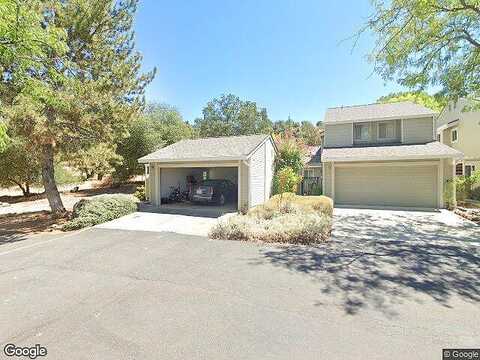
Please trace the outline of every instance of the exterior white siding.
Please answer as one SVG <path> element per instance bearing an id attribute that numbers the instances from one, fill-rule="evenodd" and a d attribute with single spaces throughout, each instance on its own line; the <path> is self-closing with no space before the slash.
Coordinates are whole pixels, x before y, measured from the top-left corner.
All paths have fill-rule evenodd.
<path id="1" fill-rule="evenodd" d="M 275 150 L 273 145 L 269 140 L 265 144 L 265 199 L 266 202 L 271 196 L 272 190 L 273 176 L 274 170 Z"/>
<path id="2" fill-rule="evenodd" d="M 243 161 L 240 166 L 240 191 L 239 208 L 241 209 L 248 208 L 249 206 L 249 188 L 248 184 L 249 180 L 249 168 Z"/>
<path id="3" fill-rule="evenodd" d="M 249 161 L 250 165 L 249 180 L 249 191 L 250 195 L 249 200 L 249 207 L 255 206 L 261 204 L 265 201 L 266 194 L 265 189 L 265 168 L 266 148 L 265 143 L 258 148 L 254 152 L 251 156 Z"/>
<path id="4" fill-rule="evenodd" d="M 352 124 L 325 124 L 325 147 L 333 147 L 352 146 L 353 136 L 352 131 Z"/>
<path id="5" fill-rule="evenodd" d="M 430 142 L 434 140 L 434 122 L 432 118 L 420 118 L 416 119 L 403 119 L 403 144 L 418 144 Z"/>

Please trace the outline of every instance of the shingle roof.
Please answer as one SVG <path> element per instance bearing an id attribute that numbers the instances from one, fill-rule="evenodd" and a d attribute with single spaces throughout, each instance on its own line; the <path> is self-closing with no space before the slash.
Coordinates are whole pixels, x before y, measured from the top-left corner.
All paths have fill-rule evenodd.
<path id="1" fill-rule="evenodd" d="M 153 161 L 184 161 L 193 160 L 197 161 L 208 160 L 228 160 L 241 159 L 245 158 L 260 144 L 270 135 L 251 135 L 249 136 L 238 136 L 182 140 L 145 156 L 137 160 L 142 163 L 147 163 Z"/>
<path id="2" fill-rule="evenodd" d="M 432 116 L 436 114 L 435 112 L 425 107 L 409 101 L 403 101 L 405 102 L 385 103 L 379 103 L 364 105 L 329 108 L 326 112 L 324 123 L 358 122 L 360 121 L 377 120 L 399 118 L 407 118 L 428 116 Z"/>
<path id="3" fill-rule="evenodd" d="M 382 146 L 360 147 L 329 148 L 323 149 L 322 156 L 322 162 L 328 162 L 337 161 L 341 162 L 348 161 L 370 161 L 393 160 L 433 159 L 448 158 L 459 158 L 463 157 L 463 153 L 437 141 L 425 144 L 415 145 L 390 145 Z"/>

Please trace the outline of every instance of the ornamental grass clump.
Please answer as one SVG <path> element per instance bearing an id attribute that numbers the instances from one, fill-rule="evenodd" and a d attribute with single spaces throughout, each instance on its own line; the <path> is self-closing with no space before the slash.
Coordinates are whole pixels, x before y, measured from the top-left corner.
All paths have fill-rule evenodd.
<path id="1" fill-rule="evenodd" d="M 317 201 L 307 204 L 301 201 L 295 201 L 296 194 L 285 194 L 285 198 L 281 201 L 273 197 L 271 202 L 251 209 L 246 215 L 235 215 L 225 220 L 221 220 L 210 232 L 210 238 L 217 239 L 266 242 L 271 243 L 312 244 L 328 241 L 332 226 L 332 212 L 328 206 L 328 201 L 324 199 L 318 199 L 323 206 L 319 206 Z"/>

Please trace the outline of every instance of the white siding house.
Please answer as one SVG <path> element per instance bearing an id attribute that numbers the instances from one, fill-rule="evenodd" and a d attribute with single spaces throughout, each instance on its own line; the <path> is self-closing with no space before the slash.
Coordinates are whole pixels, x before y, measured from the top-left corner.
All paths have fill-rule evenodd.
<path id="1" fill-rule="evenodd" d="M 274 158 L 276 153 L 275 145 L 270 135 L 252 135 L 244 136 L 183 140 L 152 153 L 139 159 L 139 162 L 146 164 L 146 181 L 147 197 L 153 205 L 160 206 L 162 202 L 162 198 L 166 198 L 173 188 L 178 187 L 183 191 L 188 188 L 187 179 L 195 179 L 199 182 L 206 176 L 210 179 L 222 179 L 229 180 L 235 184 L 238 193 L 237 200 L 237 209 L 249 208 L 262 203 L 270 198 L 272 183 Z"/>

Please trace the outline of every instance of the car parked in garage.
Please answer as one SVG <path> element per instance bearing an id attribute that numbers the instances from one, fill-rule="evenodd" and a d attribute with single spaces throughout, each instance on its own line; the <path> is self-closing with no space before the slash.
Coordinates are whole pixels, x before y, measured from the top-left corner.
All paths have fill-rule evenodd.
<path id="1" fill-rule="evenodd" d="M 237 186 L 232 181 L 225 179 L 212 179 L 210 180 L 205 180 L 199 183 L 195 189 L 192 197 L 192 201 L 196 203 L 216 203 L 220 205 L 224 205 L 225 203 L 230 202 L 236 201 L 237 195 Z"/>

